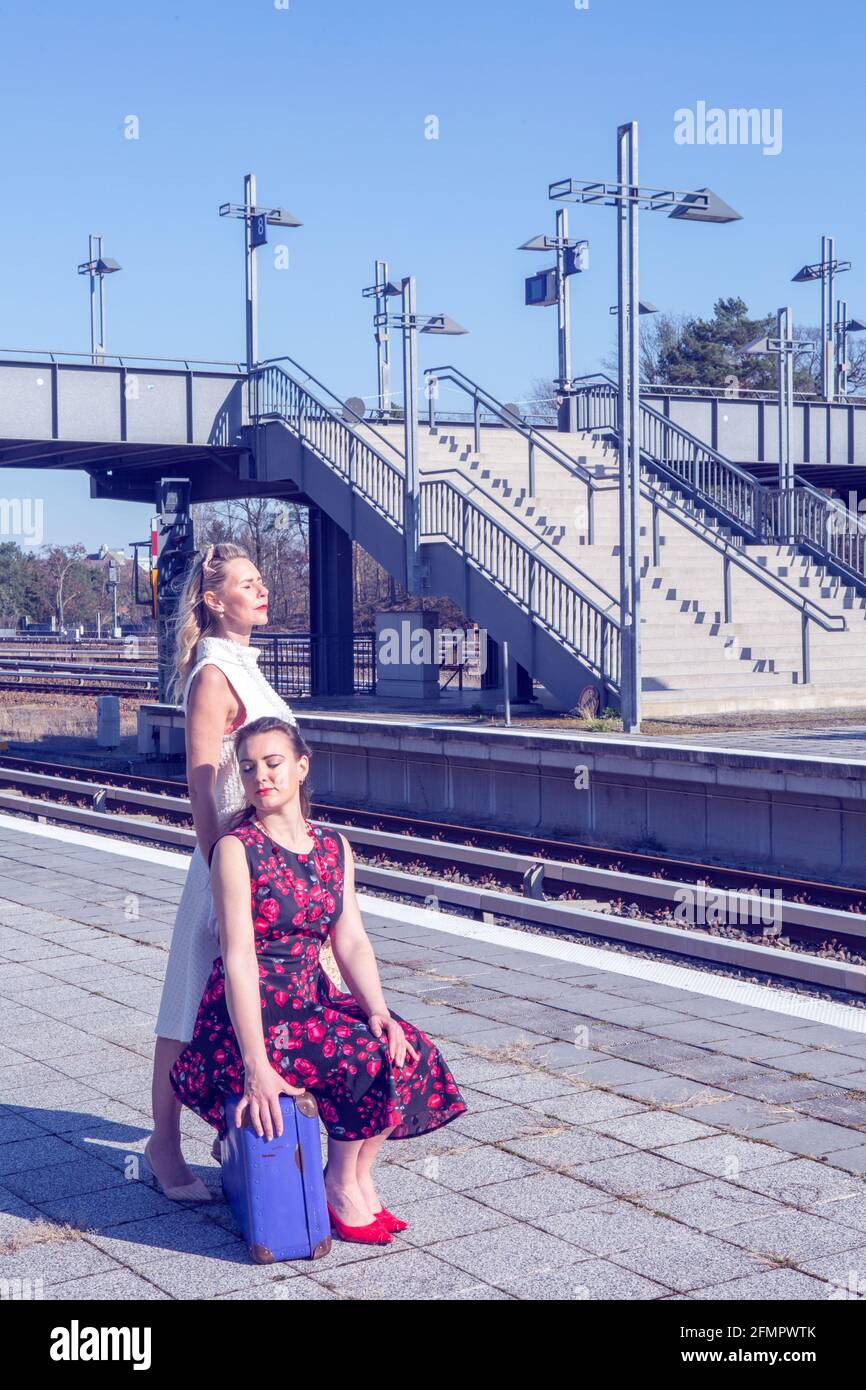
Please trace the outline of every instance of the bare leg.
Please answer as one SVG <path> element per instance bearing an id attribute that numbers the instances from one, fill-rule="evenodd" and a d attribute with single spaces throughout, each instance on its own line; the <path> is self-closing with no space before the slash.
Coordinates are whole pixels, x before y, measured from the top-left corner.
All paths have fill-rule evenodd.
<path id="1" fill-rule="evenodd" d="M 372 1168 L 381 1147 L 396 1125 L 393 1125 L 386 1130 L 377 1135 L 362 1141 L 360 1152 L 357 1159 L 356 1170 L 358 1185 L 366 1203 L 375 1215 L 384 1206 L 377 1194 L 372 1177 Z"/>
<path id="2" fill-rule="evenodd" d="M 149 1143 L 149 1152 L 157 1177 L 164 1186 L 183 1186 L 195 1181 L 195 1176 L 186 1164 L 181 1151 L 180 1120 L 182 1106 L 169 1082 L 169 1070 L 187 1042 L 160 1037 L 156 1038 L 152 1084 L 153 1133 Z"/>
<path id="3" fill-rule="evenodd" d="M 366 1202 L 359 1186 L 356 1168 L 359 1153 L 369 1141 L 343 1141 L 332 1139 L 329 1135 L 327 1171 L 325 1177 L 325 1187 L 327 1200 L 340 1219 L 350 1225 L 368 1225 L 374 1220 L 374 1213 Z"/>

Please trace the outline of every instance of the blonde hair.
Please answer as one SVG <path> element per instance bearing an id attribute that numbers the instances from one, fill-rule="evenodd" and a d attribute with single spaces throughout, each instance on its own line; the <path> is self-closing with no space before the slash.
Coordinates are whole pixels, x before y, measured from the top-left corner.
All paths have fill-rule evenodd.
<path id="1" fill-rule="evenodd" d="M 217 635 L 218 618 L 204 601 L 205 590 L 219 590 L 226 578 L 227 565 L 232 560 L 240 558 L 249 559 L 247 552 L 240 546 L 230 541 L 209 545 L 205 551 L 198 552 L 187 576 L 178 602 L 175 623 L 175 641 L 174 668 L 168 691 L 169 701 L 181 704 L 187 679 L 195 663 L 196 648 L 200 639 L 208 635 Z"/>

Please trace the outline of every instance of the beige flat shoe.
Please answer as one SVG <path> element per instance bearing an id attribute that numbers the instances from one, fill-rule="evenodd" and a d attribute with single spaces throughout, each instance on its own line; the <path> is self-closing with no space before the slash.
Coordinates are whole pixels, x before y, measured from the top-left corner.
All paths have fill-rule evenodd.
<path id="1" fill-rule="evenodd" d="M 146 1144 L 142 1158 L 143 1164 L 152 1175 L 160 1191 L 169 1199 L 181 1202 L 211 1202 L 213 1198 L 210 1191 L 200 1178 L 196 1177 L 192 1183 L 182 1185 L 164 1186 L 153 1169 L 148 1153 L 150 1139 Z"/>

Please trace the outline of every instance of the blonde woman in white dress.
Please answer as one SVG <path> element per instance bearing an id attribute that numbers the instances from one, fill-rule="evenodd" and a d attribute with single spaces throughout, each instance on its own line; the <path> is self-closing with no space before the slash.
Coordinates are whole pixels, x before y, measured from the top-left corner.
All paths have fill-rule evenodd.
<path id="1" fill-rule="evenodd" d="M 157 1021 L 152 1090 L 154 1130 L 145 1147 L 144 1160 L 165 1195 L 177 1201 L 210 1201 L 209 1189 L 188 1167 L 181 1151 L 180 1122 L 181 1106 L 170 1083 L 169 1072 L 180 1051 L 191 1038 L 202 991 L 219 950 L 218 929 L 207 866 L 209 851 L 233 814 L 247 803 L 234 751 L 233 732 L 243 724 L 270 714 L 296 725 L 295 716 L 258 669 L 259 649 L 250 644 L 252 630 L 268 622 L 268 591 L 256 566 L 238 545 L 221 542 L 196 557 L 179 602 L 176 633 L 175 669 L 171 694 L 185 709 L 187 778 L 197 841 L 177 911 Z M 340 980 L 333 958 L 327 968 Z"/>

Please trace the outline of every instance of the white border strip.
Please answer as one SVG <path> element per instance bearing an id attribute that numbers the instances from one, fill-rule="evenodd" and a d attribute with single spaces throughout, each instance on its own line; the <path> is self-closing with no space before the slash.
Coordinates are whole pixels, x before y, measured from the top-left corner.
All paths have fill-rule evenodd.
<path id="1" fill-rule="evenodd" d="M 358 901 L 362 912 L 387 920 L 409 923 L 458 937 L 504 946 L 524 953 L 591 966 L 597 969 L 751 1007 L 866 1034 L 866 1010 L 785 990 L 757 984 L 698 968 L 689 968 L 566 940 L 562 941 L 468 918 L 358 893 Z M 41 836 L 147 862 L 184 867 L 189 864 L 189 855 L 115 840 L 106 836 L 33 822 L 23 822 L 21 818 L 0 814 L 0 830 L 12 830 Z"/>

